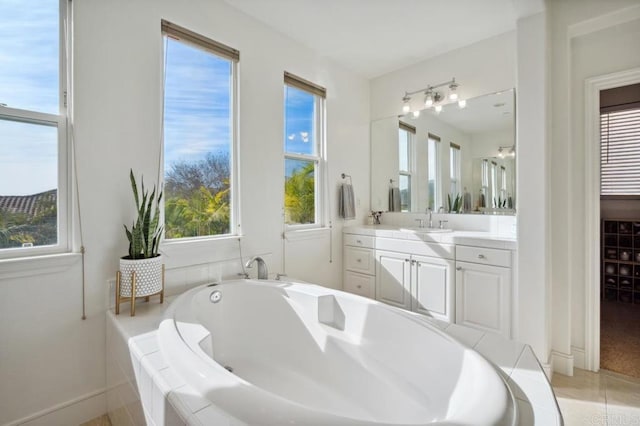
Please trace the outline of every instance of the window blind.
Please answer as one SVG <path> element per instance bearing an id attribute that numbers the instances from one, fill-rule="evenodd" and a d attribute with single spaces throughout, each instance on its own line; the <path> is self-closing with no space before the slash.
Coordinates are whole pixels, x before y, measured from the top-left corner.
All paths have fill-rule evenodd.
<path id="1" fill-rule="evenodd" d="M 640 107 L 621 111 L 601 113 L 601 196 L 640 196 Z"/>
<path id="2" fill-rule="evenodd" d="M 292 86 L 310 93 L 314 94 L 323 98 L 326 98 L 326 89 L 323 87 L 285 71 L 284 74 L 284 83 L 287 85 Z"/>
<path id="3" fill-rule="evenodd" d="M 416 134 L 416 127 L 412 126 L 401 121 L 399 123 L 399 128 L 413 134 Z"/>
<path id="4" fill-rule="evenodd" d="M 208 50 L 217 55 L 238 63 L 240 56 L 240 52 L 233 48 L 203 36 L 185 28 L 172 23 L 163 19 L 161 22 L 161 26 L 162 32 L 171 38 L 195 45 Z"/>

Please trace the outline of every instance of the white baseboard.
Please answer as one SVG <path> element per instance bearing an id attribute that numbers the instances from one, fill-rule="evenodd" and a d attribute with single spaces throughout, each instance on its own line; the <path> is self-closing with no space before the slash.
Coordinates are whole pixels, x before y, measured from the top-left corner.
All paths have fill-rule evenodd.
<path id="1" fill-rule="evenodd" d="M 28 416 L 5 424 L 4 426 L 39 426 L 62 425 L 78 425 L 105 414 L 107 412 L 106 403 L 106 389 L 100 389 L 48 408 L 32 414 Z"/>
<path id="2" fill-rule="evenodd" d="M 582 369 L 586 369 L 585 349 L 572 346 L 571 345 L 571 350 L 572 354 L 574 357 L 574 367 Z"/>
<path id="3" fill-rule="evenodd" d="M 567 376 L 573 376 L 574 360 L 573 355 L 560 352 L 556 351 L 551 351 L 551 362 L 553 371 Z"/>
<path id="4" fill-rule="evenodd" d="M 545 374 L 549 380 L 550 382 L 552 375 L 552 368 L 551 364 L 547 363 L 543 363 L 541 362 L 540 364 Z"/>

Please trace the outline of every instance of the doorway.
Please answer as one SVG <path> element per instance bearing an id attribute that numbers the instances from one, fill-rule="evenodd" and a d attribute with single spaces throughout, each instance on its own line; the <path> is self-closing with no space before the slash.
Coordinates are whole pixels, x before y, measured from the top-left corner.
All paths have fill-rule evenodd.
<path id="1" fill-rule="evenodd" d="M 640 303 L 635 304 L 636 278 L 640 279 L 640 268 L 636 277 L 634 243 L 637 242 L 640 252 L 640 233 L 636 242 L 633 228 L 636 222 L 640 231 L 640 208 L 627 207 L 614 197 L 601 200 L 601 163 L 603 152 L 601 141 L 602 126 L 600 94 L 604 91 L 640 83 L 640 69 L 626 71 L 587 79 L 585 86 L 585 138 L 586 142 L 585 161 L 585 242 L 586 288 L 585 309 L 586 323 L 584 368 L 597 372 L 601 368 L 622 370 L 623 374 L 636 375 L 635 369 L 625 367 L 629 364 L 639 368 L 636 377 L 640 376 L 640 329 L 637 330 L 639 338 L 637 347 L 632 339 L 640 322 Z M 617 176 L 602 168 L 602 177 L 616 180 Z M 625 358 L 628 353 L 637 354 L 638 358 Z M 613 148 L 611 144 L 603 150 L 609 149 Z M 636 201 L 640 204 L 640 195 Z"/>
<path id="2" fill-rule="evenodd" d="M 640 378 L 640 83 L 599 90 L 599 190 L 600 236 L 599 240 L 600 254 L 600 275 L 599 368 L 635 377 Z"/>

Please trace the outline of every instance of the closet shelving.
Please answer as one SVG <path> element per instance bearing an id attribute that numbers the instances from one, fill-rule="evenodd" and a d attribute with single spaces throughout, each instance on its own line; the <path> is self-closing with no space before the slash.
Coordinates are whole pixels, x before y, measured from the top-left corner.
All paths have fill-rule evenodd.
<path id="1" fill-rule="evenodd" d="M 602 220 L 601 279 L 601 296 L 603 300 L 640 304 L 640 221 L 618 220 Z"/>

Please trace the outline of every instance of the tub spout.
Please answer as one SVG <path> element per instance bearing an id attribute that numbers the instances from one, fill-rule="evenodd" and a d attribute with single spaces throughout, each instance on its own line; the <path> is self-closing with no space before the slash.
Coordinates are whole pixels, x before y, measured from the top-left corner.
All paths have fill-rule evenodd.
<path id="1" fill-rule="evenodd" d="M 253 263 L 256 262 L 258 265 L 258 279 L 268 279 L 268 271 L 267 266 L 265 262 L 261 257 L 257 256 L 255 256 L 248 261 L 245 266 L 247 268 L 252 268 Z"/>

